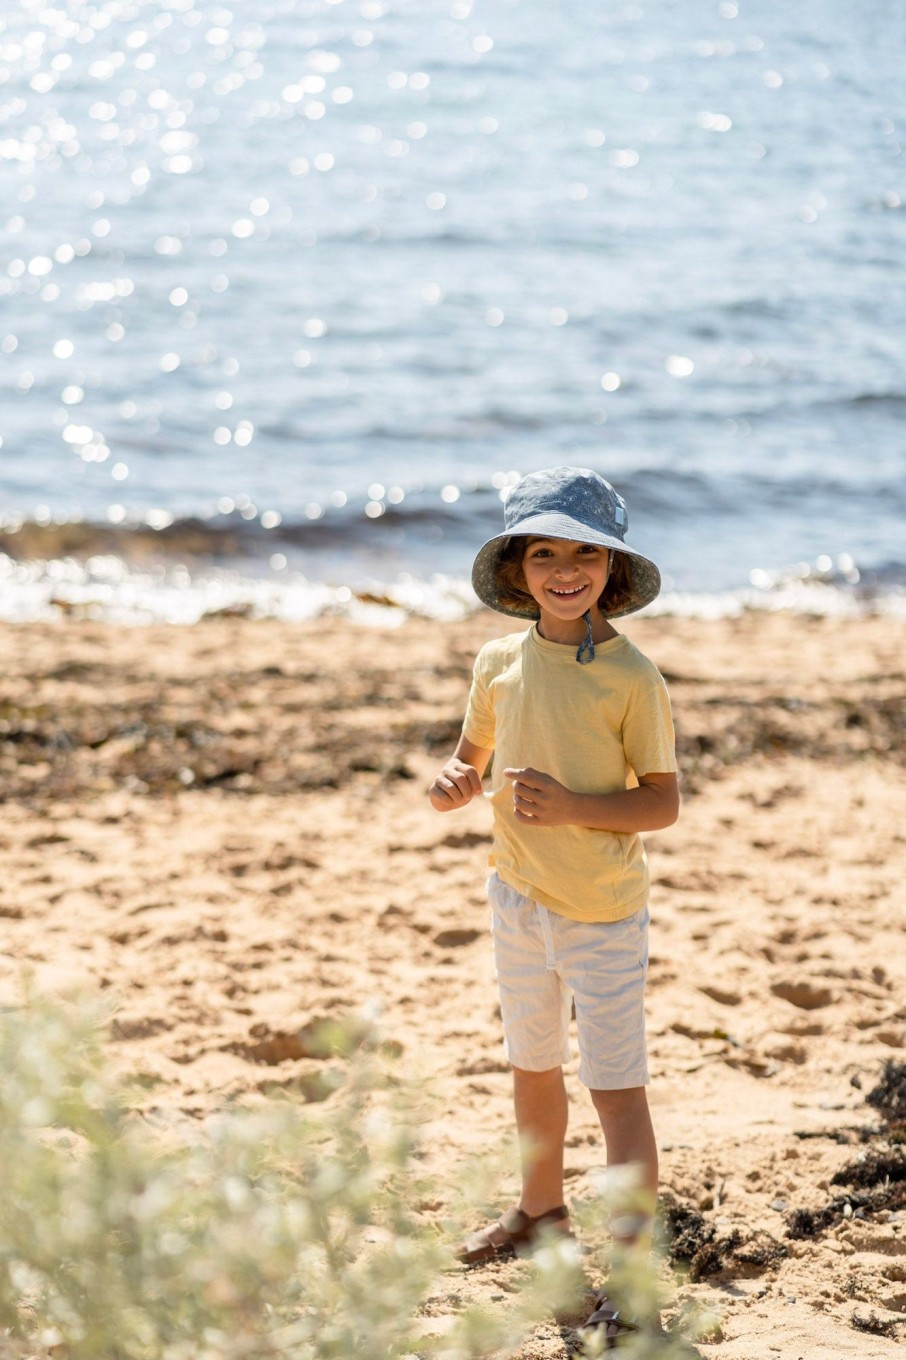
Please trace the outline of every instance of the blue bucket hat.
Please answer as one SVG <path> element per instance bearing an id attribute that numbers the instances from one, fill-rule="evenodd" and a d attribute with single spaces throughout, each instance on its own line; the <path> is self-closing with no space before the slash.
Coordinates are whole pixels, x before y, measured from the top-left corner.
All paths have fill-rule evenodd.
<path id="1" fill-rule="evenodd" d="M 541 616 L 537 602 L 502 603 L 498 577 L 502 555 L 511 537 L 534 536 L 595 544 L 623 554 L 629 577 L 629 600 L 616 609 L 603 611 L 609 619 L 624 616 L 645 607 L 660 591 L 660 573 L 654 562 L 624 543 L 629 521 L 626 503 L 606 479 L 588 468 L 558 467 L 529 474 L 510 490 L 504 505 L 504 532 L 487 541 L 478 552 L 472 570 L 472 585 L 478 598 L 491 608 L 513 617 L 537 620 Z M 594 659 L 590 615 L 586 612 L 587 636 L 576 655 L 580 663 Z"/>

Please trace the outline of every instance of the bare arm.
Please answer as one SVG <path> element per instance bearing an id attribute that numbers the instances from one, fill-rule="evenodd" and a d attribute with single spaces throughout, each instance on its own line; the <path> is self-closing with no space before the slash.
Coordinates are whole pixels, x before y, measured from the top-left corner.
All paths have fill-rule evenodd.
<path id="1" fill-rule="evenodd" d="M 504 775 L 512 781 L 515 819 L 527 825 L 551 826 L 572 824 L 594 829 L 626 834 L 662 829 L 673 824 L 680 813 L 677 774 L 653 772 L 639 776 L 639 787 L 606 794 L 576 793 L 566 788 L 551 776 L 530 768 L 520 769 L 504 769 Z"/>
<path id="2" fill-rule="evenodd" d="M 464 806 L 482 792 L 481 780 L 492 754 L 491 750 L 474 745 L 462 734 L 454 754 L 445 764 L 429 788 L 429 799 L 436 811 L 447 812 Z"/>

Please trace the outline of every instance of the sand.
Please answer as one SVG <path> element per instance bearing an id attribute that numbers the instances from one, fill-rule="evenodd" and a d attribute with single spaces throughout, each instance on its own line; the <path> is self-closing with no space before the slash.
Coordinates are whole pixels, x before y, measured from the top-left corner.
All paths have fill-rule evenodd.
<path id="1" fill-rule="evenodd" d="M 297 1036 L 310 1019 L 377 1008 L 407 1076 L 432 1079 L 440 1100 L 425 1139 L 438 1196 L 425 1212 L 443 1213 L 455 1179 L 476 1149 L 505 1146 L 510 1126 L 509 1077 L 502 1055 L 483 889 L 490 816 L 482 803 L 443 817 L 430 810 L 424 788 L 456 738 L 476 646 L 502 630 L 500 619 L 484 613 L 454 626 L 411 620 L 397 630 L 357 631 L 341 618 L 301 626 L 220 618 L 192 627 L 121 629 L 83 619 L 0 629 L 4 661 L 0 723 L 0 852 L 0 1003 L 16 1004 L 26 967 L 39 989 L 58 994 L 82 988 L 116 998 L 110 1057 L 124 1073 L 141 1076 L 148 1114 L 199 1118 L 229 1099 L 259 1101 L 275 1090 L 315 1093 L 319 1068 Z M 678 825 L 648 838 L 653 880 L 649 1026 L 653 1110 L 660 1143 L 665 1196 L 687 1228 L 687 1264 L 667 1320 L 690 1298 L 713 1304 L 722 1316 L 721 1338 L 698 1348 L 723 1360 L 871 1360 L 896 1354 L 906 1335 L 906 1212 L 901 1183 L 883 1189 L 884 1158 L 894 1166 L 881 1112 L 866 1101 L 888 1063 L 906 1060 L 904 881 L 906 877 L 906 625 L 891 619 L 830 620 L 753 613 L 731 621 L 628 620 L 625 628 L 667 675 L 675 707 L 685 800 Z M 582 1197 L 604 1152 L 573 1064 L 567 1073 L 573 1114 L 567 1153 L 569 1197 Z M 456 1279 L 451 1299 L 498 1295 L 512 1266 L 502 1265 Z M 570 1335 L 552 1323 L 539 1327 L 520 1353 L 525 1360 L 566 1356 Z M 873 1198 L 831 1179 L 868 1153 L 881 1155 Z M 516 1183 L 500 1185 L 503 1208 Z"/>

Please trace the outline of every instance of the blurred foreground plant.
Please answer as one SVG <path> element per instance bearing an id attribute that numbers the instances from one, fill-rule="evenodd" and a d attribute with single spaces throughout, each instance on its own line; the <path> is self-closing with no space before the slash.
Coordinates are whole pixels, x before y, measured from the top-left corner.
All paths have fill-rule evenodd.
<path id="1" fill-rule="evenodd" d="M 552 1242 L 525 1271 L 526 1289 L 502 1309 L 463 1309 L 439 1339 L 418 1312 L 451 1259 L 436 1230 L 414 1208 L 423 1194 L 413 1133 L 421 1117 L 415 1098 L 389 1076 L 378 1044 L 359 1028 L 325 1035 L 325 1045 L 346 1059 L 329 1102 L 308 1108 L 281 1101 L 253 1111 L 231 1110 L 194 1127 L 192 1139 L 155 1138 L 145 1120 L 129 1111 L 127 1090 L 104 1075 L 99 1015 L 33 1000 L 0 1018 L 0 1325 L 27 1350 L 38 1339 L 72 1360 L 378 1360 L 433 1354 L 447 1360 L 469 1360 L 514 1347 L 531 1322 L 563 1307 L 577 1308 L 584 1278 L 574 1247 Z"/>

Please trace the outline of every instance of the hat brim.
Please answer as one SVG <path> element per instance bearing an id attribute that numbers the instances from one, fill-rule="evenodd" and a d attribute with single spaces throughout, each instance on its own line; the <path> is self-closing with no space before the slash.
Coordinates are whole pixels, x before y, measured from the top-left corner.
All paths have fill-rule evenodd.
<path id="1" fill-rule="evenodd" d="M 513 537 L 539 537 L 595 544 L 623 554 L 627 560 L 630 600 L 618 609 L 601 611 L 609 618 L 618 618 L 641 610 L 658 595 L 661 585 L 660 572 L 655 563 L 614 535 L 610 535 L 565 515 L 547 513 L 521 520 L 516 531 L 503 533 L 487 541 L 475 557 L 472 573 L 472 586 L 479 599 L 491 609 L 512 617 L 534 620 L 540 619 L 540 608 L 533 600 L 517 607 L 500 600 L 498 575 L 504 547 Z"/>

